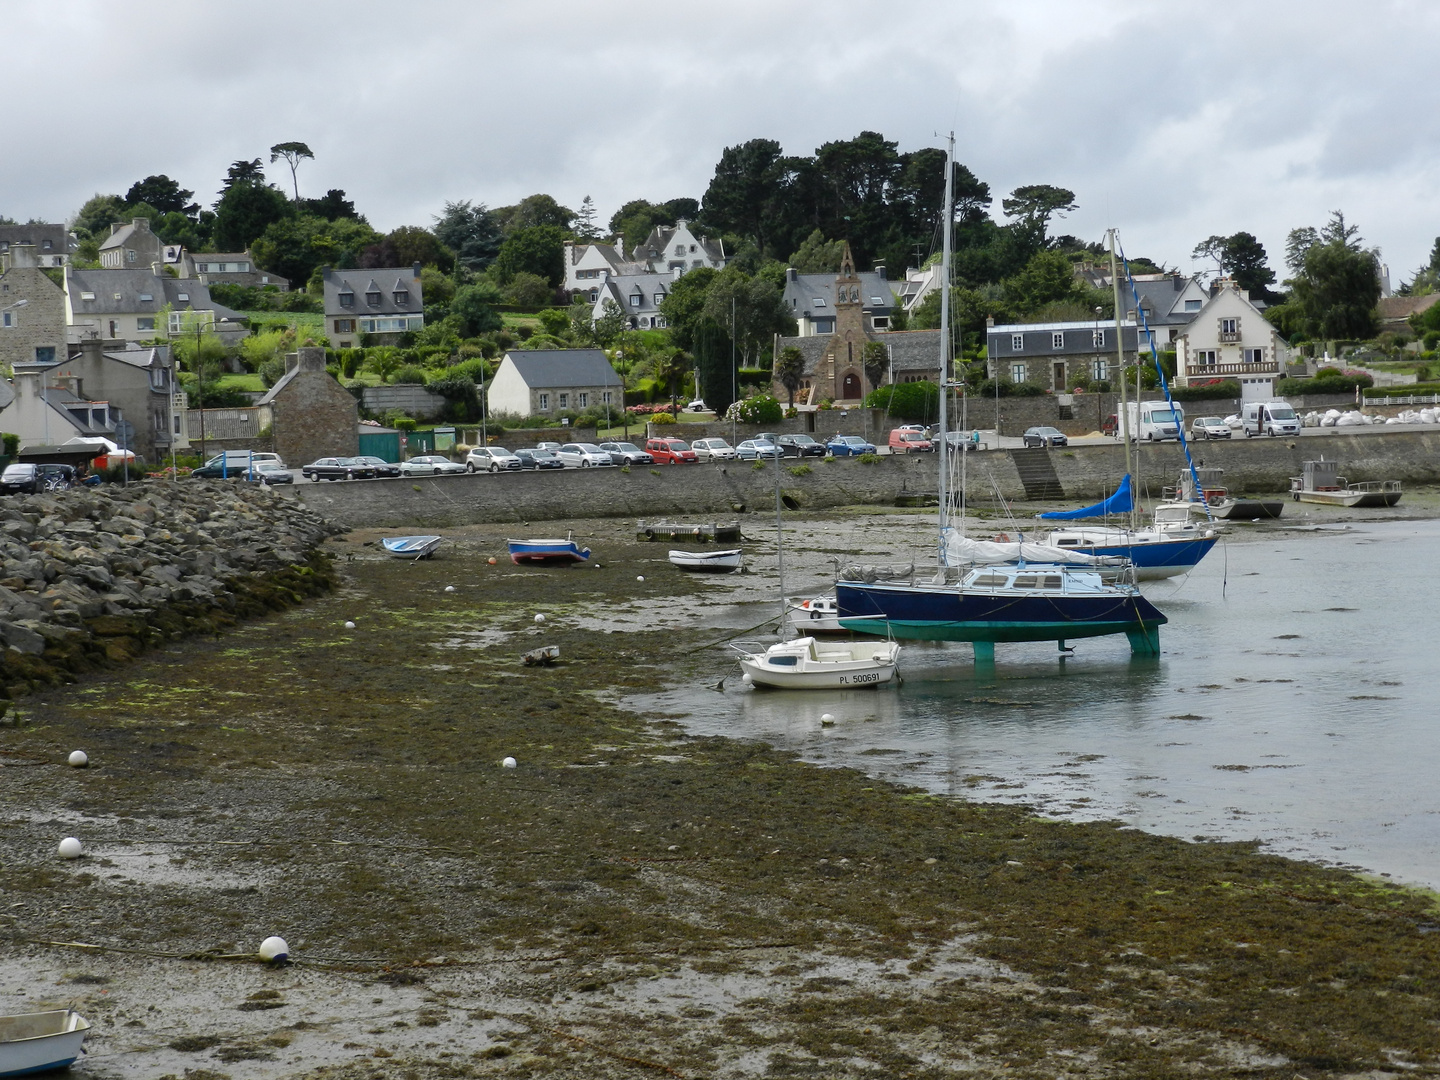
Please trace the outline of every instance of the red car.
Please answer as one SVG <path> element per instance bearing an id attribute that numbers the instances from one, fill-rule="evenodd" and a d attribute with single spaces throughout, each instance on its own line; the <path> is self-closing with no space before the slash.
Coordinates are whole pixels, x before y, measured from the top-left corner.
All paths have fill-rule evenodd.
<path id="1" fill-rule="evenodd" d="M 665 464 L 698 463 L 698 456 L 685 441 L 675 438 L 653 438 L 646 441 L 645 450 L 652 455 L 656 463 Z"/>

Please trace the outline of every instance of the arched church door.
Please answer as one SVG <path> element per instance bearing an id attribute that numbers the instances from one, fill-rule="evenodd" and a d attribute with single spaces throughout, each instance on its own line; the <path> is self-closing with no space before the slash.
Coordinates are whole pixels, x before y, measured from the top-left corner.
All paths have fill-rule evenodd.
<path id="1" fill-rule="evenodd" d="M 859 377 L 854 373 L 847 373 L 843 378 L 841 398 L 848 400 L 861 398 L 863 396 Z"/>

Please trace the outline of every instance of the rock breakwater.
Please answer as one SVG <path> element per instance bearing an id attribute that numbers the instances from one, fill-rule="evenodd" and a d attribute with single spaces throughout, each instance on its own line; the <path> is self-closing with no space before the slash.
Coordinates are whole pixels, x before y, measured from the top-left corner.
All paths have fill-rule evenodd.
<path id="1" fill-rule="evenodd" d="M 131 658 L 158 642 L 190 634 L 212 632 L 241 618 L 284 608 L 333 587 L 333 574 L 316 546 L 338 530 L 295 500 L 260 487 L 189 481 L 157 482 L 0 499 L 0 698 L 15 698 L 79 672 Z"/>

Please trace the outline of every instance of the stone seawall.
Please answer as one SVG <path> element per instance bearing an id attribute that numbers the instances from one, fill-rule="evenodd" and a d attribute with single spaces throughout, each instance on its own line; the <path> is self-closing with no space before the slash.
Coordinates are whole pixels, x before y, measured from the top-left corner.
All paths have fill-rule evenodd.
<path id="1" fill-rule="evenodd" d="M 488 475 L 310 484 L 298 485 L 294 494 L 322 517 L 352 527 L 439 528 L 478 523 L 531 522 L 586 517 L 732 516 L 745 510 L 763 513 L 774 504 L 774 474 L 768 466 L 757 469 L 750 463 L 567 471 L 563 473 Z M 1395 432 L 1372 427 L 1283 440 L 1271 438 L 1192 444 L 1195 460 L 1224 467 L 1226 484 L 1235 492 L 1272 493 L 1285 491 L 1305 460 L 1322 456 L 1342 462 L 1342 472 L 1352 481 L 1397 479 L 1409 484 L 1440 484 L 1440 430 Z M 929 454 L 882 458 L 869 464 L 853 459 L 813 461 L 797 476 L 795 459 L 785 459 L 781 487 L 793 507 L 820 509 L 848 505 L 892 505 L 899 496 L 930 493 L 935 487 L 935 459 Z M 1007 499 L 1032 498 L 1016 460 L 1049 462 L 1065 500 L 1091 500 L 1111 491 L 1124 473 L 1124 451 L 1118 443 L 1050 451 L 980 451 L 971 454 L 966 473 L 974 501 L 991 502 L 996 488 Z M 1144 447 L 1140 473 L 1152 494 L 1176 483 L 1184 459 L 1178 443 Z"/>

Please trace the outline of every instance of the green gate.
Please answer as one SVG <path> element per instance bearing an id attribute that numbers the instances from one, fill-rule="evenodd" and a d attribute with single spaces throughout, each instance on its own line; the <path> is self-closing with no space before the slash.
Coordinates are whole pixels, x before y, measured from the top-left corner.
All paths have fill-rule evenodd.
<path id="1" fill-rule="evenodd" d="M 396 463 L 400 461 L 401 432 L 389 431 L 363 432 L 359 436 L 359 455 L 380 457 L 387 462 Z"/>

